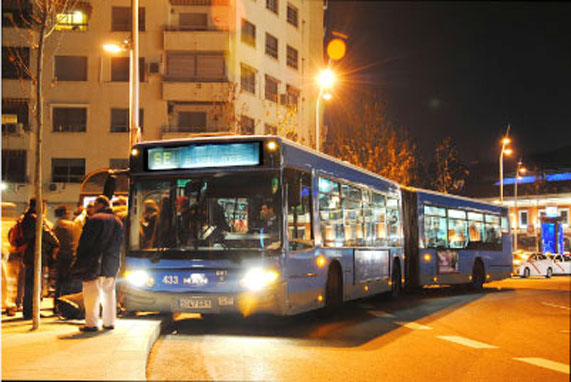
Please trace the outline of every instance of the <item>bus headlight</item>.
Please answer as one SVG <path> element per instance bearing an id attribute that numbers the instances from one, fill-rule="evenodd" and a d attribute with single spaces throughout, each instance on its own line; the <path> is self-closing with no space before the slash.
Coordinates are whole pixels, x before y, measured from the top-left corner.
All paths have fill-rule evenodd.
<path id="1" fill-rule="evenodd" d="M 279 277 L 278 271 L 259 268 L 254 268 L 249 270 L 241 280 L 241 285 L 245 288 L 251 291 L 260 291 L 266 289 L 277 281 Z"/>
<path id="2" fill-rule="evenodd" d="M 146 285 L 149 286 L 154 284 L 154 280 L 150 277 L 148 273 L 142 270 L 138 270 L 134 271 L 126 271 L 124 275 L 125 279 L 131 284 L 137 287 L 141 287 Z"/>

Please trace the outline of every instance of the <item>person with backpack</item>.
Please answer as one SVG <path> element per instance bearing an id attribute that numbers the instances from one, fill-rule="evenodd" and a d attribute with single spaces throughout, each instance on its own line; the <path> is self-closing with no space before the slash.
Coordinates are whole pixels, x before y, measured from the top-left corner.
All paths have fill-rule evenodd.
<path id="1" fill-rule="evenodd" d="M 36 229 L 37 214 L 36 213 L 36 199 L 32 198 L 29 202 L 29 205 L 22 218 L 21 225 L 22 235 L 25 248 L 23 259 L 25 270 L 25 285 L 23 307 L 23 313 L 24 319 L 32 319 L 35 265 L 35 251 Z M 46 264 L 48 259 L 52 256 L 53 252 L 59 247 L 59 241 L 42 216 L 42 263 Z M 44 200 L 44 206 L 43 210 L 46 211 Z"/>

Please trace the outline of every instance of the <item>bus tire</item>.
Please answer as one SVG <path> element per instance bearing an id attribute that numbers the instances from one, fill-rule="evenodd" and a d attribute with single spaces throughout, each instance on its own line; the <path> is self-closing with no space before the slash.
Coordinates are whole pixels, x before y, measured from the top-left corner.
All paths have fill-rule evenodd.
<path id="1" fill-rule="evenodd" d="M 343 290 L 342 275 L 339 263 L 333 262 L 329 268 L 326 285 L 325 302 L 325 307 L 320 312 L 321 317 L 328 317 L 330 316 L 340 309 L 343 303 Z"/>
<path id="2" fill-rule="evenodd" d="M 548 278 L 551 278 L 553 274 L 553 271 L 551 267 L 548 267 L 546 272 L 546 276 L 544 277 Z"/>
<path id="3" fill-rule="evenodd" d="M 393 268 L 391 276 L 391 296 L 392 298 L 396 298 L 402 293 L 401 274 L 400 265 L 398 261 L 398 259 L 395 259 L 393 263 Z"/>
<path id="4" fill-rule="evenodd" d="M 522 277 L 524 278 L 528 278 L 530 275 L 530 269 L 526 267 L 524 270 L 523 275 Z"/>
<path id="5" fill-rule="evenodd" d="M 476 291 L 482 291 L 483 289 L 483 285 L 485 281 L 485 269 L 481 259 L 477 259 L 474 263 L 473 269 L 472 276 L 471 288 Z"/>

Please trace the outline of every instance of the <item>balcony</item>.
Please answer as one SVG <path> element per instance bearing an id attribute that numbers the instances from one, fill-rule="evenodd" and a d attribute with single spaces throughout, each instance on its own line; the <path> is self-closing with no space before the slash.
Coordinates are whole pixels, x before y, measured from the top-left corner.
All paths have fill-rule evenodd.
<path id="1" fill-rule="evenodd" d="M 167 80 L 163 84 L 162 96 L 164 101 L 178 101 L 201 102 L 226 102 L 230 96 L 231 86 L 229 82 L 171 82 Z"/>
<path id="2" fill-rule="evenodd" d="M 226 31 L 222 31 L 217 29 L 209 30 L 201 30 L 171 29 L 169 28 L 163 32 L 164 44 L 164 50 L 169 51 L 228 51 L 229 47 L 229 33 Z"/>

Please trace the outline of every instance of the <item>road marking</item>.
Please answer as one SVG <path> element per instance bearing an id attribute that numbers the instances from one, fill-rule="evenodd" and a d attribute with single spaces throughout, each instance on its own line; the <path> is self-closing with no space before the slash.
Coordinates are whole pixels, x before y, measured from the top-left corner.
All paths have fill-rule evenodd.
<path id="1" fill-rule="evenodd" d="M 477 341 L 458 336 L 437 336 L 438 338 L 452 342 L 456 343 L 473 348 L 480 349 L 486 349 L 499 348 L 496 346 L 487 344 Z"/>
<path id="2" fill-rule="evenodd" d="M 513 358 L 516 360 L 528 363 L 537 366 L 549 369 L 560 372 L 566 374 L 570 374 L 570 367 L 569 365 L 541 358 Z"/>
<path id="3" fill-rule="evenodd" d="M 380 311 L 376 310 L 377 311 L 369 311 L 367 312 L 376 317 L 387 318 L 392 318 L 396 317 L 395 315 L 384 311 Z"/>
<path id="4" fill-rule="evenodd" d="M 413 322 L 395 322 L 398 324 L 402 326 L 406 327 L 410 329 L 417 330 L 432 330 L 433 328 Z"/>
<path id="5" fill-rule="evenodd" d="M 563 306 L 549 303 L 545 302 L 542 302 L 543 305 L 559 308 L 569 310 L 571 310 L 571 308 L 567 307 L 568 306 Z"/>

